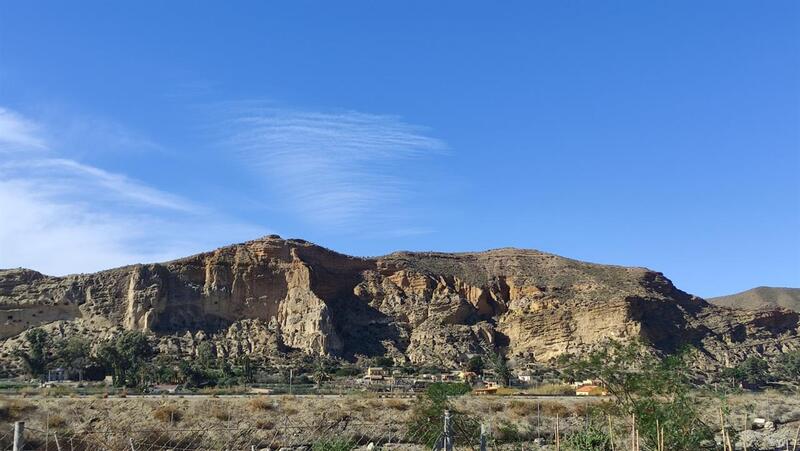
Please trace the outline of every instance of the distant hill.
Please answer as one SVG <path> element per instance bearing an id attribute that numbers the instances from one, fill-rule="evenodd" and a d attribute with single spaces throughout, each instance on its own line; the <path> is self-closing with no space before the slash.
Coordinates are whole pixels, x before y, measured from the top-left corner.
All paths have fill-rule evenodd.
<path id="1" fill-rule="evenodd" d="M 768 287 L 761 286 L 740 293 L 707 299 L 713 304 L 727 307 L 749 309 L 757 309 L 764 308 L 781 307 L 800 312 L 800 288 Z"/>

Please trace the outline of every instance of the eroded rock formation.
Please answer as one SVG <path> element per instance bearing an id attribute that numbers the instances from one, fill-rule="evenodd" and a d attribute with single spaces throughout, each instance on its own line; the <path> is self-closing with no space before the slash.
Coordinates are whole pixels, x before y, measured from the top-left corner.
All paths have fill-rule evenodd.
<path id="1" fill-rule="evenodd" d="M 301 240 L 287 240 L 272 236 L 165 263 L 129 266 L 91 274 L 51 277 L 26 269 L 0 270 L 0 309 L 4 319 L 0 326 L 0 361 L 8 361 L 24 330 L 40 326 L 62 335 L 80 334 L 97 341 L 123 329 L 143 330 L 157 337 L 161 351 L 191 356 L 200 342 L 211 339 L 220 354 L 233 357 L 243 353 L 265 355 L 294 351 L 344 357 L 387 355 L 400 362 L 452 366 L 491 346 L 520 361 L 544 361 L 568 352 L 579 352 L 606 338 L 644 338 L 660 350 L 670 351 L 688 343 L 701 349 L 707 366 L 755 353 L 771 355 L 800 347 L 798 313 L 786 310 L 738 311 L 717 307 L 675 288 L 662 274 L 645 269 L 591 264 L 531 250 L 506 249 L 460 254 L 400 252 L 372 259 L 345 256 Z"/>

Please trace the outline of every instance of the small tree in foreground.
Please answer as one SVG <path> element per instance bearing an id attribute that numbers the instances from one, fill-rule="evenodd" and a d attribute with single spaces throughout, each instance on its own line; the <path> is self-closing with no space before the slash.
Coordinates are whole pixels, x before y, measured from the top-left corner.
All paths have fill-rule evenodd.
<path id="1" fill-rule="evenodd" d="M 414 405 L 408 430 L 409 434 L 420 438 L 420 442 L 432 447 L 442 428 L 442 416 L 445 410 L 454 411 L 450 398 L 463 395 L 470 392 L 471 388 L 468 384 L 458 383 L 443 383 L 439 382 L 430 385 Z M 459 414 L 459 417 L 465 417 L 465 414 Z"/>
<path id="2" fill-rule="evenodd" d="M 614 399 L 614 413 L 626 419 L 635 417 L 642 441 L 654 449 L 658 440 L 657 429 L 663 428 L 668 449 L 678 451 L 691 451 L 699 449 L 702 442 L 713 437 L 712 431 L 700 420 L 697 402 L 690 395 L 691 386 L 686 363 L 687 352 L 661 358 L 651 352 L 639 342 L 622 343 L 611 339 L 601 347 L 580 357 L 567 356 L 561 360 L 566 373 L 575 379 L 591 378 L 600 380 Z"/>

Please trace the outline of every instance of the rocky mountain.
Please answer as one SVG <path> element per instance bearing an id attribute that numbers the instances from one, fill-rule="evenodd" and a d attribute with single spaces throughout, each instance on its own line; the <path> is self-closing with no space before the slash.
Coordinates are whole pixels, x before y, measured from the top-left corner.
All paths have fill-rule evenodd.
<path id="1" fill-rule="evenodd" d="M 546 361 L 567 352 L 579 352 L 606 338 L 630 339 L 641 336 L 666 353 L 688 343 L 702 350 L 697 366 L 711 368 L 730 359 L 737 360 L 753 353 L 769 356 L 800 347 L 798 312 L 779 309 L 750 311 L 722 308 L 679 290 L 661 273 L 639 268 L 591 264 L 532 250 L 502 249 L 473 253 L 400 252 L 377 258 L 359 258 L 343 255 L 302 240 L 284 240 L 277 236 L 268 237 L 165 263 L 133 265 L 90 274 L 50 277 L 28 269 L 0 270 L 0 309 L 4 319 L 0 327 L 0 362 L 12 371 L 11 351 L 22 343 L 22 332 L 37 325 L 59 335 L 79 334 L 98 342 L 123 329 L 143 330 L 153 336 L 162 352 L 192 356 L 200 343 L 210 339 L 219 355 L 233 357 L 246 353 L 272 358 L 299 353 L 326 354 L 352 360 L 358 356 L 389 355 L 399 362 L 453 366 L 490 346 L 519 362 Z"/>
<path id="2" fill-rule="evenodd" d="M 713 304 L 726 307 L 748 309 L 752 310 L 759 309 L 785 308 L 796 312 L 800 312 L 800 288 L 770 287 L 761 286 L 742 292 L 725 296 L 710 298 L 709 301 Z"/>

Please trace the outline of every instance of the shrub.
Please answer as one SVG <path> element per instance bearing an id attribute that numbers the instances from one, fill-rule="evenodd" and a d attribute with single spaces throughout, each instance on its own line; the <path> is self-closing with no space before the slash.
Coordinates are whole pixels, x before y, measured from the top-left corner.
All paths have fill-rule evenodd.
<path id="1" fill-rule="evenodd" d="M 598 428 L 591 427 L 579 430 L 565 438 L 565 448 L 570 450 L 579 451 L 608 451 L 612 450 L 610 438 L 606 432 Z"/>
<path id="2" fill-rule="evenodd" d="M 532 439 L 532 432 L 520 429 L 518 425 L 510 422 L 503 421 L 498 426 L 495 432 L 494 436 L 500 443 L 507 442 L 517 442 Z"/>
<path id="3" fill-rule="evenodd" d="M 436 432 L 441 428 L 441 418 L 444 411 L 449 410 L 460 418 L 469 423 L 469 415 L 457 412 L 449 401 L 450 397 L 463 395 L 471 390 L 467 384 L 455 384 L 435 383 L 428 387 L 424 396 L 420 397 L 414 405 L 411 421 L 407 424 L 409 433 L 419 438 L 420 442 L 428 446 L 433 446 L 438 435 Z"/>
<path id="4" fill-rule="evenodd" d="M 257 420 L 255 424 L 256 428 L 262 430 L 270 430 L 274 429 L 275 425 L 274 421 L 269 420 L 265 420 L 261 419 L 263 420 Z"/>
<path id="5" fill-rule="evenodd" d="M 57 429 L 64 428 L 67 423 L 66 419 L 62 416 L 58 415 L 49 415 L 46 420 L 46 425 L 51 429 Z"/>
<path id="6" fill-rule="evenodd" d="M 175 406 L 171 405 L 163 405 L 156 408 L 153 412 L 153 418 L 164 423 L 172 423 L 177 422 L 181 420 L 183 415 L 181 411 Z"/>
<path id="7" fill-rule="evenodd" d="M 505 408 L 503 404 L 498 402 L 493 402 L 489 404 L 488 403 L 488 407 L 489 411 L 497 413 L 498 412 L 502 412 Z"/>
<path id="8" fill-rule="evenodd" d="M 299 414 L 299 410 L 293 407 L 289 407 L 283 406 L 281 410 L 285 415 L 289 416 L 293 416 Z"/>
<path id="9" fill-rule="evenodd" d="M 258 397 L 250 400 L 249 405 L 252 410 L 259 411 L 265 411 L 272 410 L 276 407 L 271 400 L 266 397 Z"/>
<path id="10" fill-rule="evenodd" d="M 74 388 L 66 386 L 51 386 L 53 387 L 48 387 L 42 391 L 42 396 L 53 397 L 61 397 L 67 395 L 73 395 L 77 393 Z"/>
<path id="11" fill-rule="evenodd" d="M 562 404 L 557 402 L 544 402 L 540 404 L 541 412 L 546 415 L 551 416 L 559 415 L 563 417 L 569 412 L 568 408 Z"/>
<path id="12" fill-rule="evenodd" d="M 409 403 L 405 401 L 396 399 L 391 399 L 387 401 L 387 406 L 391 409 L 401 411 L 405 411 L 409 409 L 410 407 Z"/>
<path id="13" fill-rule="evenodd" d="M 356 376 L 360 374 L 360 370 L 356 367 L 342 367 L 337 369 L 334 373 L 336 376 L 343 377 L 351 377 Z"/>
<path id="14" fill-rule="evenodd" d="M 20 399 L 9 399 L 11 400 L 6 400 L 0 403 L 0 420 L 7 421 L 15 421 L 20 419 L 30 412 L 36 409 L 36 405 Z"/>
<path id="15" fill-rule="evenodd" d="M 347 410 L 352 411 L 360 412 L 366 409 L 365 405 L 360 399 L 350 396 L 345 399 L 342 407 Z"/>
<path id="16" fill-rule="evenodd" d="M 230 410 L 224 407 L 225 406 L 216 405 L 210 410 L 210 415 L 220 421 L 230 421 L 232 417 Z"/>
<path id="17" fill-rule="evenodd" d="M 800 350 L 796 350 L 794 351 L 786 352 L 780 356 L 777 362 L 777 374 L 782 380 L 798 383 L 800 383 Z"/>
<path id="18" fill-rule="evenodd" d="M 573 386 L 564 384 L 544 384 L 533 388 L 528 391 L 530 393 L 540 395 L 575 395 L 575 389 Z"/>
<path id="19" fill-rule="evenodd" d="M 598 348 L 580 357 L 565 356 L 561 359 L 572 379 L 596 378 L 601 380 L 609 392 L 619 415 L 635 417 L 641 431 L 641 440 L 644 447 L 654 448 L 658 438 L 657 424 L 663 426 L 665 435 L 664 440 L 668 448 L 674 451 L 693 451 L 699 449 L 702 443 L 713 438 L 713 433 L 705 422 L 700 418 L 697 400 L 692 395 L 691 375 L 686 361 L 691 350 L 662 358 L 654 353 L 641 342 L 623 342 L 608 340 Z M 763 369 L 761 363 L 753 360 L 746 365 L 748 376 L 754 376 Z"/>
<path id="20" fill-rule="evenodd" d="M 520 416 L 525 416 L 535 414 L 537 410 L 536 404 L 532 402 L 520 401 L 514 400 L 509 403 L 508 408 L 514 413 Z"/>
<path id="21" fill-rule="evenodd" d="M 462 383 L 444 383 L 438 382 L 430 385 L 426 390 L 426 394 L 429 398 L 442 401 L 449 397 L 460 396 L 471 392 L 471 388 L 468 384 Z"/>
<path id="22" fill-rule="evenodd" d="M 354 448 L 356 444 L 352 441 L 348 439 L 344 438 L 332 438 L 328 439 L 323 439 L 312 444 L 311 451 L 348 451 Z"/>

